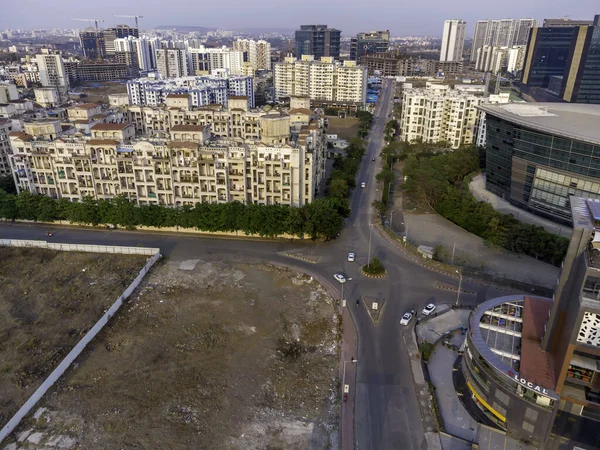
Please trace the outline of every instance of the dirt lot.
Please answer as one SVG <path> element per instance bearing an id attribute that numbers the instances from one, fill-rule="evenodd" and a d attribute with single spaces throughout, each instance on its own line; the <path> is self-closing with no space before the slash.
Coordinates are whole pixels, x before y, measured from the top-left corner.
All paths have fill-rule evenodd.
<path id="1" fill-rule="evenodd" d="M 78 363 L 41 402 L 35 416 L 26 419 L 18 431 L 19 441 L 12 443 L 10 448 L 66 448 L 271 449 L 318 449 L 337 448 L 337 424 L 339 420 L 339 402 L 337 388 L 339 321 L 333 301 L 320 285 L 305 276 L 270 266 L 198 262 L 177 263 L 168 261 L 159 264 L 147 277 L 140 289 L 115 317 L 109 328 L 102 333 Z"/>
<path id="2" fill-rule="evenodd" d="M 359 120 L 355 118 L 341 118 L 333 116 L 327 116 L 329 126 L 328 127 L 328 134 L 337 134 L 340 139 L 348 140 L 353 137 L 356 137 L 359 129 Z"/>
<path id="3" fill-rule="evenodd" d="M 127 84 L 120 82 L 103 82 L 101 83 L 86 83 L 76 88 L 77 91 L 87 95 L 84 100 L 87 102 L 100 104 L 104 103 L 108 104 L 108 94 L 127 93 Z"/>
<path id="4" fill-rule="evenodd" d="M 0 247 L 0 425 L 4 425 L 85 333 L 100 317 L 106 308 L 111 305 L 138 274 L 144 263 L 146 257 L 49 251 L 38 249 Z"/>

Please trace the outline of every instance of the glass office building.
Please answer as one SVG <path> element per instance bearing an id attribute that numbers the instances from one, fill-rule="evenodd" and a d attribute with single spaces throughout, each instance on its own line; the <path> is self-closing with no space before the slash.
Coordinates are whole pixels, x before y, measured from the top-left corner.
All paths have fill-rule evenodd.
<path id="1" fill-rule="evenodd" d="M 481 105 L 480 109 L 486 113 L 486 189 L 514 205 L 559 223 L 571 224 L 570 195 L 591 198 L 600 198 L 600 106 L 559 103 L 540 103 L 532 104 L 522 103 L 502 105 Z"/>
<path id="2" fill-rule="evenodd" d="M 554 26 L 532 29 L 529 38 L 522 77 L 522 83 L 530 87 L 547 89 L 559 96 L 562 100 L 573 103 L 583 103 L 600 104 L 600 15 L 596 15 L 593 22 L 589 25 Z"/>
<path id="3" fill-rule="evenodd" d="M 302 55 L 313 55 L 316 61 L 324 56 L 330 56 L 339 59 L 340 53 L 340 45 L 341 31 L 336 29 L 330 29 L 325 25 L 303 25 L 295 32 L 296 56 L 299 60 Z"/>

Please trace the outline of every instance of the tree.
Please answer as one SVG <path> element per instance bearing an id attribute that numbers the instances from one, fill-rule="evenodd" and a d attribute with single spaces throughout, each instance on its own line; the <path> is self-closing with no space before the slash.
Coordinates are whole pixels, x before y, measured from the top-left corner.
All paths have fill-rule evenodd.
<path id="1" fill-rule="evenodd" d="M 381 183 L 386 184 L 393 182 L 395 179 L 395 175 L 394 171 L 389 168 L 385 167 L 376 175 L 376 178 L 377 182 Z"/>
<path id="2" fill-rule="evenodd" d="M 346 198 L 348 194 L 349 189 L 346 180 L 340 178 L 336 178 L 331 180 L 329 187 L 329 195 L 333 197 Z"/>
<path id="3" fill-rule="evenodd" d="M 9 194 L 16 194 L 17 190 L 14 182 L 14 178 L 10 175 L 8 175 L 0 177 L 0 190 L 2 190 Z"/>

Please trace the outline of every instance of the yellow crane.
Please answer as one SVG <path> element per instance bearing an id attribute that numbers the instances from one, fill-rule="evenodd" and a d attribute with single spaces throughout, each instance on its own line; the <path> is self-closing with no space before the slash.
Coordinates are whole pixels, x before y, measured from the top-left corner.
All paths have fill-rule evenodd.
<path id="1" fill-rule="evenodd" d="M 135 18 L 135 22 L 136 28 L 138 28 L 139 30 L 138 19 L 139 18 L 143 18 L 143 16 L 139 15 L 114 15 L 114 17 L 131 18 Z"/>
<path id="2" fill-rule="evenodd" d="M 102 19 L 85 19 L 75 18 L 71 20 L 88 22 L 92 22 L 95 23 L 96 36 L 96 46 L 97 50 L 98 60 L 102 60 L 102 56 L 99 38 L 99 30 L 98 23 L 100 22 L 104 22 L 104 20 Z"/>

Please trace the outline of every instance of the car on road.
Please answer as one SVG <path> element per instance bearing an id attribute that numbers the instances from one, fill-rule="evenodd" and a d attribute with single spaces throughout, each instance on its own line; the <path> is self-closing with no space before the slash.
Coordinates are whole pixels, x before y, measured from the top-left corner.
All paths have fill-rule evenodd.
<path id="1" fill-rule="evenodd" d="M 350 262 L 354 262 L 355 260 L 355 254 L 354 252 L 350 252 L 349 254 L 348 252 L 348 261 Z"/>
<path id="2" fill-rule="evenodd" d="M 361 188 L 365 188 L 366 186 L 366 182 L 361 182 Z"/>
<path id="3" fill-rule="evenodd" d="M 405 313 L 400 321 L 400 324 L 406 326 L 409 324 L 413 317 L 413 311 L 409 312 L 407 312 Z"/>
<path id="4" fill-rule="evenodd" d="M 344 282 L 345 284 L 346 280 L 345 276 L 341 273 L 336 273 L 335 272 L 334 277 L 338 282 L 343 284 Z"/>
<path id="5" fill-rule="evenodd" d="M 375 161 L 375 157 L 374 158 L 373 156 L 372 161 Z"/>
<path id="6" fill-rule="evenodd" d="M 422 314 L 427 316 L 431 314 L 435 311 L 436 307 L 434 304 L 431 303 L 424 307 Z"/>

